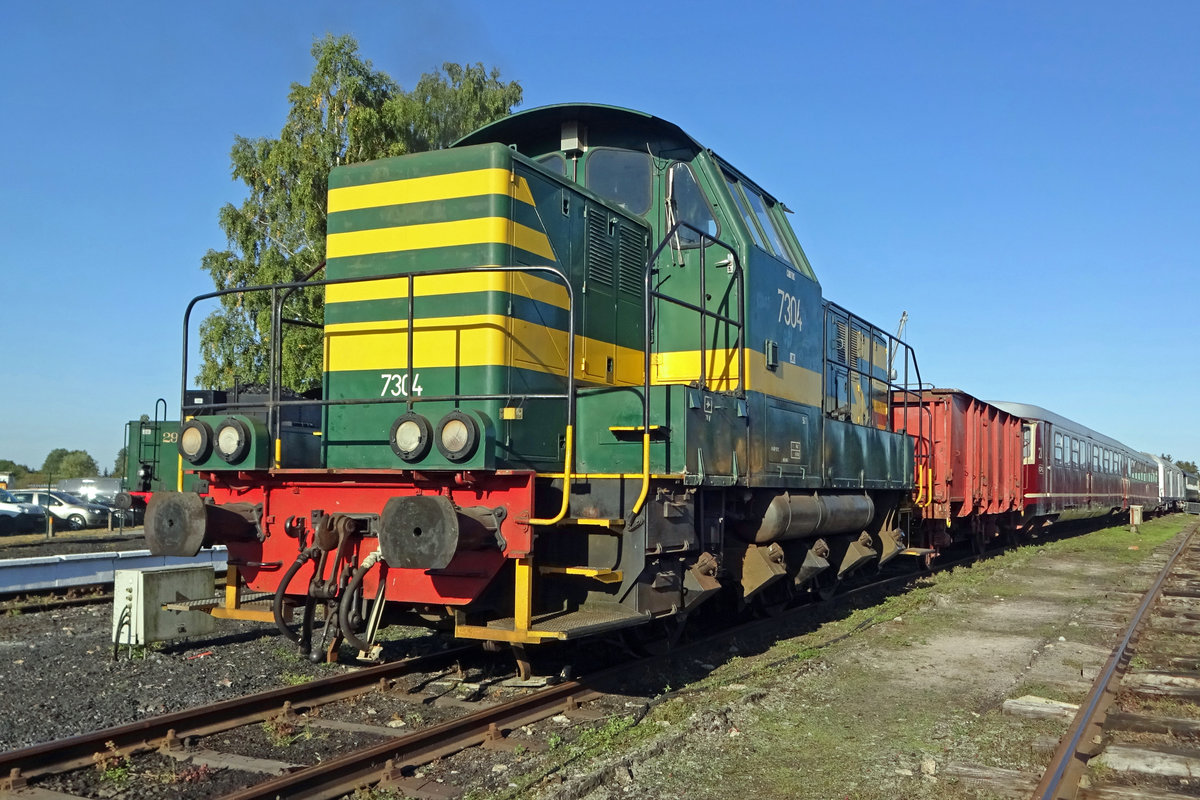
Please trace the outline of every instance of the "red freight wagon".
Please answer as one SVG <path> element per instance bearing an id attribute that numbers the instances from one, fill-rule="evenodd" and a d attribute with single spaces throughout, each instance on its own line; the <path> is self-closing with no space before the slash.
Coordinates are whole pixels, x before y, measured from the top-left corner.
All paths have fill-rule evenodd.
<path id="1" fill-rule="evenodd" d="M 980 549 L 988 539 L 1018 526 L 1023 495 L 1022 448 L 1022 419 L 957 389 L 933 389 L 907 396 L 908 408 L 901 392 L 894 399 L 894 417 L 897 427 L 915 438 L 916 484 L 912 545 L 938 549 L 954 541 L 969 539 Z"/>

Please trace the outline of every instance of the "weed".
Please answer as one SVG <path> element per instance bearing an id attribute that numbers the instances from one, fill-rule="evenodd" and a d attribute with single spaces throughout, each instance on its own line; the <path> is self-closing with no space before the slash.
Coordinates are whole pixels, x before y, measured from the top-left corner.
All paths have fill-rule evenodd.
<path id="1" fill-rule="evenodd" d="M 360 787 L 350 796 L 351 800 L 404 800 L 408 796 L 396 789 L 376 787 Z"/>
<path id="2" fill-rule="evenodd" d="M 552 733 L 547 740 L 548 748 L 551 750 L 555 750 L 565 742 L 562 736 L 556 733 Z"/>
<path id="3" fill-rule="evenodd" d="M 19 616 L 23 613 L 22 609 L 13 607 L 6 610 L 5 615 L 9 617 L 15 617 Z"/>
<path id="4" fill-rule="evenodd" d="M 106 751 L 93 754 L 93 760 L 97 769 L 101 774 L 101 779 L 118 790 L 124 789 L 129 783 L 131 776 L 131 763 L 128 756 L 122 755 L 117 748 L 114 741 L 109 740 L 106 744 Z"/>
<path id="5" fill-rule="evenodd" d="M 210 780 L 214 772 L 207 764 L 198 764 L 196 765 L 188 765 L 179 770 L 176 776 L 178 783 L 197 784 L 204 783 Z"/>
<path id="6" fill-rule="evenodd" d="M 298 686 L 308 682 L 311 678 L 303 673 L 289 671 L 282 673 L 279 677 L 281 682 L 289 686 Z"/>
<path id="7" fill-rule="evenodd" d="M 1102 784 L 1111 782 L 1114 771 L 1103 759 L 1103 757 L 1097 757 L 1090 760 L 1087 765 L 1087 772 L 1091 781 L 1092 785 Z"/>
<path id="8" fill-rule="evenodd" d="M 285 664 L 294 665 L 298 665 L 306 662 L 306 660 L 295 647 L 278 646 L 272 649 L 272 655 L 279 661 Z"/>
<path id="9" fill-rule="evenodd" d="M 264 720 L 262 724 L 262 728 L 270 744 L 275 747 L 280 748 L 288 747 L 298 741 L 306 741 L 313 738 L 313 732 L 307 726 L 299 725 L 283 717 L 277 717 L 272 719 Z"/>

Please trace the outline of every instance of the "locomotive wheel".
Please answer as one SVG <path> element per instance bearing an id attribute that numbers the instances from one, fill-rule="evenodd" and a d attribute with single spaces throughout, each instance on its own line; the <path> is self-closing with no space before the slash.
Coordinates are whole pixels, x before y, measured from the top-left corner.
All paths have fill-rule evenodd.
<path id="1" fill-rule="evenodd" d="M 646 623 L 623 629 L 622 634 L 628 647 L 635 655 L 646 657 L 666 655 L 682 638 L 686 621 L 686 615 L 675 615 L 653 619 Z"/>
<path id="2" fill-rule="evenodd" d="M 827 571 L 817 576 L 812 585 L 812 591 L 818 596 L 821 601 L 828 601 L 832 599 L 837 590 L 839 582 L 835 574 L 830 574 L 831 570 Z"/>
<path id="3" fill-rule="evenodd" d="M 788 582 L 781 580 L 763 590 L 752 599 L 753 613 L 760 618 L 772 618 L 782 614 L 793 599 Z"/>

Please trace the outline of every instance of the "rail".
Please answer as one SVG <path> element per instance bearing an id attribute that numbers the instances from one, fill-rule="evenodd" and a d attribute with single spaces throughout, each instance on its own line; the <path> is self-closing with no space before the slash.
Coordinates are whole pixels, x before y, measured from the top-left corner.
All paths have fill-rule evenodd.
<path id="1" fill-rule="evenodd" d="M 1100 733 L 1097 721 L 1115 698 L 1120 686 L 1121 677 L 1129 662 L 1129 650 L 1145 617 L 1157 600 L 1178 559 L 1192 542 L 1200 526 L 1192 525 L 1148 591 L 1094 683 L 1091 691 L 1082 705 L 1071 727 L 1061 741 L 1034 792 L 1036 800 L 1073 800 L 1077 794 L 1079 781 L 1086 767 L 1088 755 L 1083 750 L 1084 744 Z"/>
<path id="2" fill-rule="evenodd" d="M 209 705 L 166 714 L 67 738 L 0 753 L 0 777 L 0 793 L 17 788 L 30 778 L 94 764 L 94 754 L 106 752 L 125 755 L 166 747 L 179 746 L 184 738 L 208 735 L 292 711 L 298 711 L 372 691 L 386 681 L 420 670 L 443 668 L 474 648 L 460 645 L 432 655 L 388 663 L 327 678 L 235 698 Z"/>

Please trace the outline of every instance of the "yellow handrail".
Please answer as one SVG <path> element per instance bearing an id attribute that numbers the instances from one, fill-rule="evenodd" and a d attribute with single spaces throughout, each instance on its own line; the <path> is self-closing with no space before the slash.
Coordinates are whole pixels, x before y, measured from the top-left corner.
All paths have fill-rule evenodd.
<path id="1" fill-rule="evenodd" d="M 632 509 L 632 515 L 636 515 L 641 509 L 648 495 L 650 479 L 650 431 L 648 429 L 644 431 L 643 440 L 643 458 L 642 481 L 641 489 L 638 497 Z"/>
<path id="2" fill-rule="evenodd" d="M 565 452 L 563 476 L 562 502 L 558 515 L 548 519 L 529 519 L 529 525 L 553 525 L 563 520 L 567 515 L 569 508 L 569 496 L 572 476 L 574 425 L 567 425 L 565 435 Z"/>

